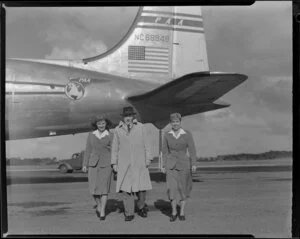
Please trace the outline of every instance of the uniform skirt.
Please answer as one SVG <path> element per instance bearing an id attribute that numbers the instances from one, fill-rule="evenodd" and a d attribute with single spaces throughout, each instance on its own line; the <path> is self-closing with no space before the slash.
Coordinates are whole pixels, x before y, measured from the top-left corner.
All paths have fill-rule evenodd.
<path id="1" fill-rule="evenodd" d="M 112 175 L 112 170 L 111 166 L 103 167 L 97 166 L 100 164 L 97 164 L 96 167 L 89 167 L 88 169 L 88 173 L 89 189 L 91 194 L 94 195 L 98 195 L 107 194 L 110 192 L 113 174 Z"/>
<path id="2" fill-rule="evenodd" d="M 186 170 L 168 169 L 166 172 L 166 176 L 167 192 L 169 199 L 169 200 L 173 200 L 177 198 L 180 200 L 184 200 L 189 197 L 192 189 L 192 177 L 191 172 L 190 170 Z"/>

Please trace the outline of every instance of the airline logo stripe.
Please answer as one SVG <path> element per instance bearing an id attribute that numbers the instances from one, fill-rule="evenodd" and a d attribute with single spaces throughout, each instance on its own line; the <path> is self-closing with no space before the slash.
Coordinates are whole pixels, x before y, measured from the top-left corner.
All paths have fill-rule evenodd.
<path id="1" fill-rule="evenodd" d="M 163 28 L 173 30 L 186 30 L 202 32 L 204 31 L 204 28 L 192 27 L 183 26 L 175 25 L 162 24 L 152 23 L 148 23 L 140 22 L 142 23 L 138 23 L 137 27 L 149 27 L 158 28 Z"/>
<path id="2" fill-rule="evenodd" d="M 140 20 L 140 22 L 147 23 L 151 23 L 175 26 L 182 26 L 199 28 L 203 28 L 203 21 L 188 20 L 184 19 L 176 18 L 172 18 L 157 16 L 142 16 Z"/>
<path id="3" fill-rule="evenodd" d="M 176 15 L 177 16 L 188 17 L 197 18 L 201 18 L 202 20 L 202 16 L 200 15 L 188 14 L 184 13 L 180 13 L 176 12 L 177 13 L 172 12 L 162 11 L 155 11 L 147 10 L 143 10 L 142 14 L 143 13 L 149 13 L 162 14 L 174 16 Z"/>
<path id="4" fill-rule="evenodd" d="M 176 14 L 170 15 L 166 14 L 162 14 L 148 13 L 142 13 L 141 16 L 147 16 L 158 17 L 173 18 L 179 18 L 185 20 L 203 21 L 203 18 L 201 17 L 191 17 L 183 16 L 179 16 Z"/>
<path id="5" fill-rule="evenodd" d="M 169 48 L 146 46 L 128 46 L 128 72 L 143 73 L 153 73 L 168 74 L 169 70 Z"/>
<path id="6" fill-rule="evenodd" d="M 137 25 L 137 28 L 155 29 L 161 30 L 165 30 L 178 31 L 182 32 L 199 33 L 204 33 L 204 30 L 199 28 L 199 30 L 195 30 L 186 28 L 181 28 L 169 26 L 170 27 L 166 26 L 162 26 L 148 25 Z"/>

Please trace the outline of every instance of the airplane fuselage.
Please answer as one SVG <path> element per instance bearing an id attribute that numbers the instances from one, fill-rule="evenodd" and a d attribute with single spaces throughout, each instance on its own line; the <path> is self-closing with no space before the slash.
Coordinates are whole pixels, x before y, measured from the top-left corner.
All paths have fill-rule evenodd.
<path id="1" fill-rule="evenodd" d="M 41 59 L 10 59 L 6 61 L 6 139 L 21 139 L 72 134 L 89 131 L 91 118 L 95 115 L 105 113 L 115 126 L 121 119 L 122 108 L 128 106 L 134 107 L 137 113 L 137 119 L 143 123 L 152 123 L 160 130 L 168 124 L 170 113 L 180 112 L 182 116 L 186 116 L 223 108 L 230 106 L 225 102 L 220 102 L 219 98 L 248 78 L 243 74 L 209 71 L 201 7 L 182 6 L 154 7 L 140 7 L 132 24 L 125 36 L 114 46 L 106 52 L 84 59 L 57 60 Z"/>
<path id="2" fill-rule="evenodd" d="M 157 83 L 155 84 L 87 70 L 82 69 L 42 63 L 18 60 L 6 60 L 6 67 L 6 139 L 12 139 L 29 138 L 50 136 L 88 131 L 90 127 L 90 120 L 95 115 L 105 113 L 112 122 L 116 124 L 120 121 L 122 108 L 130 105 L 126 100 L 126 96 L 148 92 L 159 86 Z"/>

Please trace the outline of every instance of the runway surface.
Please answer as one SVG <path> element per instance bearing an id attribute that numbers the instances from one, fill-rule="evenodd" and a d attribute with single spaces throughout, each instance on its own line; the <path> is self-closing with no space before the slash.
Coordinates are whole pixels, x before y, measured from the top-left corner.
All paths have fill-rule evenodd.
<path id="1" fill-rule="evenodd" d="M 9 234 L 225 234 L 251 234 L 257 237 L 291 237 L 292 175 L 292 167 L 291 160 L 278 161 L 269 162 L 238 162 L 219 163 L 215 162 L 200 164 L 197 172 L 193 174 L 193 191 L 186 207 L 186 221 L 169 222 L 170 206 L 166 193 L 165 176 L 153 169 L 151 175 L 153 189 L 148 192 L 147 201 L 150 211 L 147 219 L 140 218 L 137 214 L 133 222 L 125 222 L 123 213 L 122 198 L 114 192 L 110 194 L 107 206 L 107 217 L 105 221 L 99 221 L 93 208 L 94 202 L 88 191 L 87 175 L 80 172 L 69 174 L 62 174 L 50 167 L 48 171 L 43 168 L 36 167 L 29 169 L 12 167 L 8 169 L 8 222 Z"/>

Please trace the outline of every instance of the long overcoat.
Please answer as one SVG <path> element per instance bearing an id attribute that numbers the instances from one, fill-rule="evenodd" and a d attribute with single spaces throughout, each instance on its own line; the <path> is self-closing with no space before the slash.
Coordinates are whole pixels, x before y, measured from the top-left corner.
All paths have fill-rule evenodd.
<path id="1" fill-rule="evenodd" d="M 117 177 L 116 192 L 122 191 L 129 192 L 135 192 L 152 189 L 150 178 L 149 171 L 147 167 L 147 163 L 150 162 L 150 150 L 149 145 L 146 139 L 146 132 L 143 124 L 139 122 L 134 122 L 132 129 L 128 133 L 127 127 L 124 122 L 120 122 L 120 124 L 115 128 L 114 133 L 112 145 L 111 158 L 111 162 L 113 165 L 117 165 Z"/>

